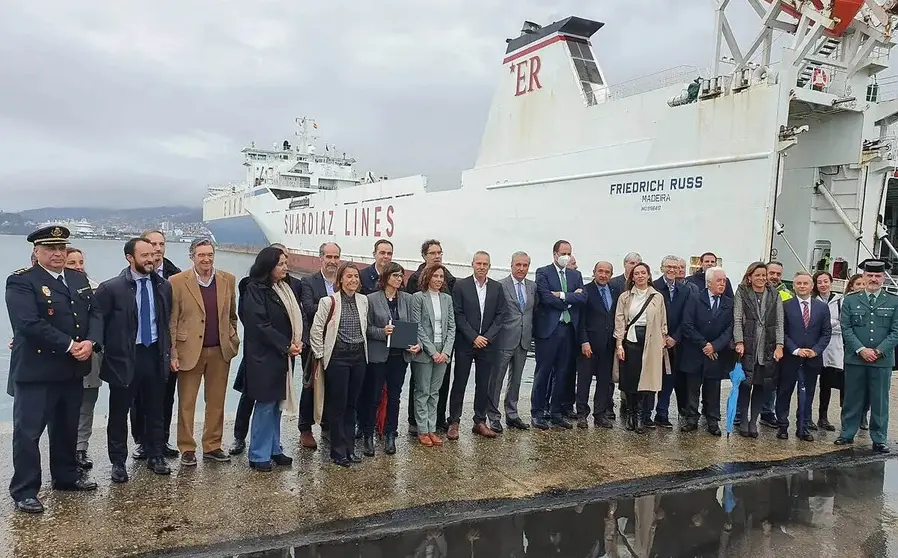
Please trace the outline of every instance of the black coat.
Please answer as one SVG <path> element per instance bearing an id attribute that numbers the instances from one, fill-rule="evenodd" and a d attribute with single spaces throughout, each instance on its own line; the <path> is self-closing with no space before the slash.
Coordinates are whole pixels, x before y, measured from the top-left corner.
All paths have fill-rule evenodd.
<path id="1" fill-rule="evenodd" d="M 497 281 L 487 278 L 485 299 L 483 316 L 481 316 L 479 299 L 475 282 L 473 275 L 457 282 L 452 292 L 456 329 L 456 349 L 470 352 L 474 350 L 473 342 L 476 337 L 481 335 L 487 338 L 491 344 L 487 347 L 495 347 L 497 339 L 502 327 L 503 315 L 506 310 L 506 302 L 502 287 Z"/>
<path id="2" fill-rule="evenodd" d="M 167 258 L 163 258 L 162 271 L 163 278 L 167 280 L 171 278 L 174 275 L 183 271 Z"/>
<path id="3" fill-rule="evenodd" d="M 104 337 L 105 341 L 100 375 L 101 379 L 116 387 L 128 387 L 135 377 L 136 339 L 138 331 L 137 284 L 130 272 L 130 268 L 125 268 L 120 275 L 101 283 L 96 292 L 97 302 L 103 314 Z M 171 340 L 169 327 L 172 303 L 172 291 L 170 283 L 152 272 L 149 277 L 153 289 L 157 335 L 157 345 L 160 355 L 160 378 L 165 379 L 170 372 L 171 356 Z"/>
<path id="4" fill-rule="evenodd" d="M 241 298 L 240 317 L 244 325 L 243 362 L 245 366 L 244 393 L 250 399 L 264 403 L 284 400 L 286 396 L 286 376 L 288 364 L 293 367 L 293 362 L 288 353 L 292 338 L 292 328 L 287 311 L 277 294 L 270 285 L 257 281 L 249 281 Z"/>
<path id="5" fill-rule="evenodd" d="M 14 336 L 9 373 L 8 391 L 12 391 L 13 383 L 50 382 L 62 382 L 86 376 L 91 370 L 92 359 L 80 362 L 67 353 L 70 343 L 88 339 L 97 343 L 96 350 L 103 350 L 103 324 L 102 317 L 86 275 L 74 270 L 64 269 L 65 286 L 40 266 L 36 265 L 15 272 L 8 277 L 6 285 L 6 302 Z"/>
<path id="6" fill-rule="evenodd" d="M 692 284 L 700 291 L 704 291 L 707 287 L 705 269 L 701 269 L 690 276 L 686 277 L 685 281 Z M 726 278 L 726 285 L 724 295 L 731 298 L 734 298 L 734 291 L 730 279 Z"/>
<path id="7" fill-rule="evenodd" d="M 719 298 L 719 310 L 715 316 L 712 312 L 707 289 L 690 298 L 683 320 L 683 341 L 678 364 L 680 371 L 689 374 L 702 374 L 707 379 L 721 380 L 729 377 L 729 373 L 735 365 L 735 353 L 733 349 L 734 307 L 733 299 L 724 295 Z M 703 354 L 702 349 L 707 343 L 711 343 L 718 355 L 718 360 L 712 360 Z"/>
<path id="8" fill-rule="evenodd" d="M 653 286 L 663 297 L 667 314 L 668 330 L 668 335 L 674 339 L 677 343 L 681 343 L 683 339 L 682 325 L 685 312 L 692 297 L 693 290 L 685 283 L 677 283 L 675 286 L 674 298 L 671 302 L 670 294 L 670 290 L 664 278 L 660 277 L 653 282 Z"/>
<path id="9" fill-rule="evenodd" d="M 593 352 L 605 354 L 614 353 L 615 343 L 613 335 L 614 329 L 614 317 L 620 292 L 616 290 L 614 286 L 609 283 L 611 302 L 611 310 L 606 310 L 604 302 L 599 292 L 599 288 L 594 280 L 582 287 L 587 295 L 587 301 L 579 314 L 579 322 L 577 327 L 579 344 L 589 343 Z"/>

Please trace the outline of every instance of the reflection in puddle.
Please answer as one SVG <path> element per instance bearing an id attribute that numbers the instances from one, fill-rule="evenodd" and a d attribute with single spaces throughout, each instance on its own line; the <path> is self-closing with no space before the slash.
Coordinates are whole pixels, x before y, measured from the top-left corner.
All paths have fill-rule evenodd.
<path id="1" fill-rule="evenodd" d="M 636 558 L 812 556 L 818 558 L 850 556 L 879 557 L 895 555 L 894 530 L 898 520 L 898 476 L 895 464 L 879 462 L 851 468 L 823 469 L 757 481 L 751 481 L 684 492 L 673 492 L 619 500 L 582 503 L 574 506 L 409 531 L 376 539 L 370 538 L 246 554 L 240 557 L 355 558 L 489 558 L 560 557 L 583 558 L 618 557 Z"/>

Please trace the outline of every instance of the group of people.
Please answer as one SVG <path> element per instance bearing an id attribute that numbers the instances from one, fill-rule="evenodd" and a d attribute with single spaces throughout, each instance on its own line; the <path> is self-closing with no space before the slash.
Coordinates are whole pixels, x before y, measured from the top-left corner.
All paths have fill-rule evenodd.
<path id="1" fill-rule="evenodd" d="M 9 489 L 19 511 L 41 513 L 38 440 L 49 426 L 52 485 L 61 490 L 94 490 L 87 452 L 97 388 L 102 380 L 111 386 L 107 438 L 112 481 L 127 482 L 128 416 L 137 448 L 131 458 L 144 459 L 155 474 L 170 474 L 167 459 L 180 456 L 181 466 L 197 465 L 193 423 L 200 382 L 205 386 L 201 459 L 220 463 L 246 451 L 251 469 L 262 472 L 292 464 L 281 443 L 282 412 L 297 413 L 301 446 L 317 449 L 311 425 L 319 424 L 334 463 L 345 468 L 360 462 L 355 439 L 361 439 L 362 455 L 375 456 L 379 429 L 385 454 L 395 454 L 402 389 L 410 367 L 408 430 L 426 448 L 458 439 L 472 366 L 474 370 L 473 434 L 491 439 L 510 429 L 588 428 L 591 413 L 595 427 L 614 428 L 614 385 L 620 389 L 620 411 L 627 429 L 641 434 L 655 427 L 673 428 L 668 407 L 675 393 L 682 432 L 696 431 L 702 418 L 710 435 L 720 436 L 720 383 L 740 362 L 746 378 L 739 386 L 739 434 L 757 438 L 757 422 L 777 427 L 777 438 L 788 438 L 791 398 L 799 390 L 795 435 L 811 442 L 813 429 L 835 430 L 826 416 L 831 388 L 840 389 L 844 401 L 839 445 L 851 443 L 868 409 L 874 451 L 887 452 L 888 386 L 898 334 L 897 297 L 881 289 L 887 263 L 868 259 L 844 298 L 831 292 L 832 278 L 827 272 L 795 274 L 792 292 L 781 285 L 782 266 L 776 262 L 750 264 L 735 290 L 712 252 L 701 256 L 701 270 L 687 277 L 684 258 L 665 256 L 658 278 L 637 253 L 627 254 L 620 276 L 609 262 L 597 262 L 588 285 L 577 268 L 570 243 L 561 239 L 552 246 L 553 260 L 529 278 L 531 257 L 522 251 L 512 254 L 509 276 L 497 281 L 490 278 L 491 256 L 482 250 L 473 254 L 471 276 L 457 280 L 442 263 L 442 244 L 432 238 L 421 245 L 422 264 L 410 274 L 392 259 L 393 244 L 384 238 L 374 244 L 374 263 L 362 269 L 341 259 L 340 245 L 328 241 L 319 247 L 320 271 L 300 279 L 288 273 L 288 250 L 276 243 L 259 251 L 247 277 L 240 280 L 214 267 L 215 247 L 209 239 L 196 239 L 188 248 L 192 267 L 182 272 L 164 256 L 165 235 L 153 230 L 124 243 L 127 266 L 121 274 L 96 286 L 84 274 L 84 253 L 68 246 L 69 231 L 56 225 L 32 233 L 33 263 L 8 277 L 6 298 L 13 329 L 9 392 L 14 396 L 14 475 Z M 233 387 L 241 393 L 230 452 L 223 450 L 224 407 L 231 360 L 244 349 Z M 535 369 L 528 424 L 518 409 L 521 379 L 531 342 L 535 342 Z M 399 322 L 415 325 L 416 342 L 396 347 L 392 336 Z M 177 450 L 168 444 L 175 390 L 178 394 Z M 820 377 L 822 410 L 816 424 L 809 409 Z M 242 341 L 238 338 L 237 319 L 245 327 Z"/>

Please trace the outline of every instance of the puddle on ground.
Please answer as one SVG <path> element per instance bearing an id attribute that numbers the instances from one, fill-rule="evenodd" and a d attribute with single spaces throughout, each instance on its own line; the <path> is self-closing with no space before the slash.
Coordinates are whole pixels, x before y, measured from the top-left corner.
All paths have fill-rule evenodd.
<path id="1" fill-rule="evenodd" d="M 898 463 L 880 462 L 860 466 L 813 470 L 786 476 L 715 486 L 693 491 L 664 493 L 629 499 L 590 502 L 509 516 L 469 521 L 375 538 L 340 541 L 237 555 L 241 558 L 487 558 L 562 557 L 579 558 L 624 557 L 628 558 L 767 557 L 877 557 L 898 556 Z"/>

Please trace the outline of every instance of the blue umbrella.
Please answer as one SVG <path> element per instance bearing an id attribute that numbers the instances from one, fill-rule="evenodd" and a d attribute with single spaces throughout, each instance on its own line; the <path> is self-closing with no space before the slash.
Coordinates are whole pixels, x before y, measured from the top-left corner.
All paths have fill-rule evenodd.
<path id="1" fill-rule="evenodd" d="M 727 437 L 733 432 L 738 400 L 739 386 L 745 377 L 741 364 L 737 362 L 734 368 L 730 373 L 730 379 L 732 383 L 731 391 L 728 397 L 727 404 L 726 429 Z"/>

